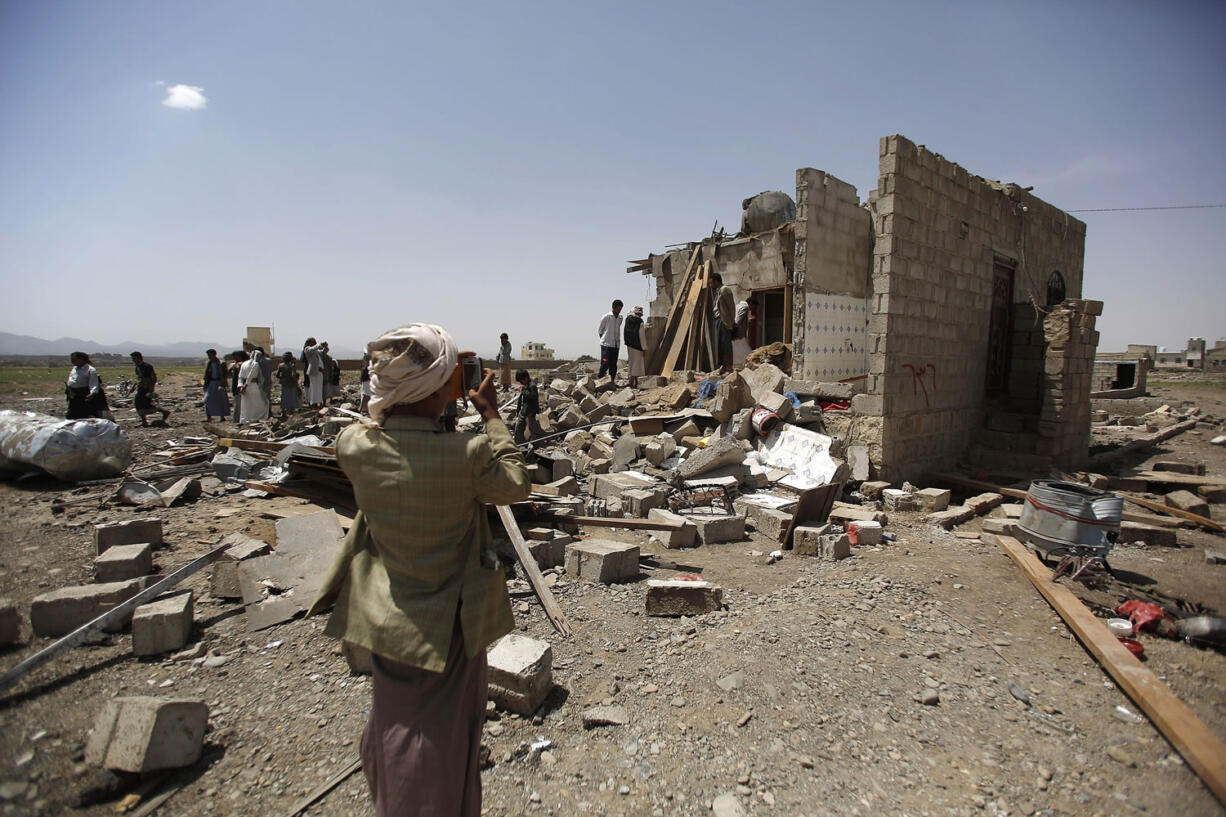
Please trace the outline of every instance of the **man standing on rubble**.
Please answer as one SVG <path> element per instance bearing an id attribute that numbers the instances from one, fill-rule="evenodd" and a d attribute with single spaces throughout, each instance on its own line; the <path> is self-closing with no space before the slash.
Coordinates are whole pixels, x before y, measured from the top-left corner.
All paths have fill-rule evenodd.
<path id="1" fill-rule="evenodd" d="M 598 334 L 600 338 L 601 350 L 600 365 L 598 377 L 602 377 L 607 373 L 615 382 L 619 350 L 622 318 L 620 314 L 624 303 L 620 300 L 613 300 L 611 307 L 611 311 L 602 317 L 598 329 Z"/>
<path id="2" fill-rule="evenodd" d="M 508 504 L 526 499 L 532 489 L 523 458 L 499 414 L 493 372 L 487 369 L 479 387 L 466 395 L 485 420 L 485 435 L 439 433 L 438 419 L 447 403 L 456 401 L 458 351 L 452 337 L 438 325 L 410 324 L 388 332 L 369 343 L 372 395 L 369 406 L 372 423 L 354 423 L 336 439 L 336 457 L 353 488 L 359 512 L 309 614 L 335 605 L 324 633 L 370 650 L 373 670 L 373 702 L 361 742 L 361 762 L 379 816 L 477 817 L 481 813 L 480 744 L 487 698 L 486 647 L 515 627 L 503 574 L 495 553 L 485 504 Z"/>
<path id="3" fill-rule="evenodd" d="M 291 352 L 284 352 L 283 360 L 275 372 L 275 376 L 281 387 L 280 398 L 283 418 L 288 416 L 290 412 L 297 410 L 300 406 L 301 394 L 298 382 L 298 371 Z"/>
<path id="4" fill-rule="evenodd" d="M 321 350 L 313 336 L 305 341 L 303 352 L 306 369 L 307 403 L 311 408 L 319 408 L 324 402 L 324 381 L 323 360 Z"/>
<path id="5" fill-rule="evenodd" d="M 204 372 L 204 406 L 206 414 L 206 422 L 211 420 L 215 414 L 219 421 L 224 421 L 230 410 L 229 401 L 227 397 L 227 386 L 225 382 L 226 367 L 219 358 L 215 349 L 208 349 L 206 366 Z"/>
<path id="6" fill-rule="evenodd" d="M 516 407 L 516 421 L 514 433 L 514 439 L 517 444 L 523 444 L 527 439 L 537 440 L 546 435 L 544 429 L 540 427 L 538 416 L 540 411 L 538 387 L 533 383 L 529 371 L 521 369 L 516 373 L 516 381 L 520 384 L 521 388 Z"/>
<path id="7" fill-rule="evenodd" d="M 135 408 L 140 418 L 142 427 L 148 427 L 147 416 L 152 413 L 161 412 L 163 424 L 166 424 L 170 412 L 159 405 L 156 398 L 155 389 L 158 379 L 152 364 L 144 361 L 142 353 L 138 351 L 134 351 L 129 355 L 134 364 L 137 386 L 134 401 Z"/>
<path id="8" fill-rule="evenodd" d="M 499 382 L 498 384 L 501 391 L 508 391 L 511 386 L 511 369 L 512 349 L 507 332 L 500 335 L 500 348 L 497 357 L 497 361 L 500 366 Z"/>
<path id="9" fill-rule="evenodd" d="M 731 371 L 733 363 L 732 332 L 735 321 L 735 297 L 731 287 L 724 285 L 721 275 L 717 272 L 711 272 L 708 279 L 717 363 L 721 373 L 725 374 Z"/>
<path id="10" fill-rule="evenodd" d="M 732 338 L 733 338 L 734 365 L 742 363 L 758 345 L 757 339 L 758 329 L 758 301 L 756 296 L 751 296 L 737 304 Z"/>
<path id="11" fill-rule="evenodd" d="M 630 387 L 637 387 L 638 378 L 645 375 L 645 368 L 643 342 L 643 307 L 635 306 L 630 315 L 625 319 L 624 330 L 624 338 L 628 352 L 628 382 Z"/>

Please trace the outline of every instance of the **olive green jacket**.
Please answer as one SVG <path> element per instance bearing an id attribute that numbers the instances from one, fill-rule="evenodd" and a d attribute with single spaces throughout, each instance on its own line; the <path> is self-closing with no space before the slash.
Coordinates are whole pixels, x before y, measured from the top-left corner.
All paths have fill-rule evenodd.
<path id="1" fill-rule="evenodd" d="M 485 435 L 443 432 L 430 419 L 391 415 L 380 428 L 355 424 L 341 434 L 336 443 L 337 460 L 352 484 L 359 511 L 311 613 L 336 603 L 324 633 L 360 645 L 382 656 L 438 673 L 444 670 L 458 612 L 467 655 L 474 656 L 514 627 L 503 571 L 492 554 L 492 540 L 485 504 L 507 504 L 526 499 L 532 489 L 523 457 L 502 420 L 487 420 Z"/>

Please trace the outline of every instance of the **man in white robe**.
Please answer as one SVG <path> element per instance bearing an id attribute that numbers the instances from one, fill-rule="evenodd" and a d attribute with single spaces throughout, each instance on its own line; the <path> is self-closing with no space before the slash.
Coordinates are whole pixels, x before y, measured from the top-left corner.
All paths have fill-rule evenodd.
<path id="1" fill-rule="evenodd" d="M 303 349 L 307 367 L 307 376 L 309 380 L 307 387 L 307 403 L 313 408 L 317 408 L 323 405 L 324 399 L 326 374 L 324 369 L 321 345 L 317 345 L 314 337 L 308 339 Z"/>
<path id="2" fill-rule="evenodd" d="M 269 416 L 269 403 L 264 393 L 262 368 L 260 364 L 263 354 L 257 349 L 251 353 L 251 358 L 242 364 L 239 374 L 239 390 L 242 396 L 240 422 L 243 423 L 265 419 Z"/>

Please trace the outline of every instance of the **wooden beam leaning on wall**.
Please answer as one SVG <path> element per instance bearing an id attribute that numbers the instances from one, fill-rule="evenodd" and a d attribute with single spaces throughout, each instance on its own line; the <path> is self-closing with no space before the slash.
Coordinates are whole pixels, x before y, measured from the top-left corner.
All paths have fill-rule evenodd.
<path id="1" fill-rule="evenodd" d="M 677 326 L 675 334 L 662 360 L 660 375 L 668 377 L 682 364 L 682 353 L 691 330 L 697 304 L 707 283 L 706 275 L 709 270 L 709 263 L 703 265 L 690 282 L 684 305 Z"/>
<path id="2" fill-rule="evenodd" d="M 680 286 L 675 289 L 675 295 L 666 320 L 664 329 L 656 345 L 651 351 L 646 371 L 653 374 L 659 373 L 663 362 L 663 357 L 665 350 L 669 349 L 677 330 L 677 322 L 701 253 L 702 244 L 698 244 L 693 250 Z"/>

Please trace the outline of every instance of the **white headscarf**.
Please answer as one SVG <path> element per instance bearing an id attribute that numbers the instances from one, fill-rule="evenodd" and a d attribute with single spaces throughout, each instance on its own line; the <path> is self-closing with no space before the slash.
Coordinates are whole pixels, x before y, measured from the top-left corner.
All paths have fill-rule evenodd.
<path id="1" fill-rule="evenodd" d="M 458 350 L 450 334 L 439 326 L 419 323 L 413 323 L 388 331 L 366 345 L 366 352 L 370 357 L 370 383 L 372 395 L 367 408 L 375 423 L 381 423 L 387 410 L 398 404 L 416 402 L 432 394 L 449 381 L 458 362 Z"/>

